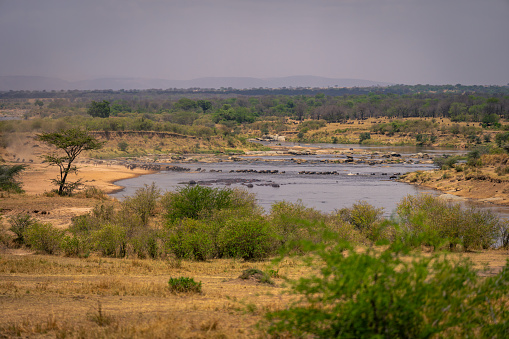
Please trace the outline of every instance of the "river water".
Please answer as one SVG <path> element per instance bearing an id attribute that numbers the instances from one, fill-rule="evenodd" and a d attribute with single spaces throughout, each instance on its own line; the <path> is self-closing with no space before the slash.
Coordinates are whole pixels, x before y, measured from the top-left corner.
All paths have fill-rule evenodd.
<path id="1" fill-rule="evenodd" d="M 111 195 L 120 199 L 134 194 L 137 189 L 153 183 L 163 191 L 172 191 L 192 181 L 213 187 L 239 187 L 255 194 L 259 205 L 268 213 L 272 204 L 278 201 L 301 202 L 306 206 L 315 208 L 324 212 L 329 212 L 346 207 L 351 207 L 354 202 L 365 201 L 374 206 L 383 208 L 386 218 L 391 215 L 404 196 L 425 193 L 437 195 L 442 194 L 437 191 L 395 181 L 391 176 L 419 170 L 429 170 L 435 167 L 431 164 L 388 164 L 370 165 L 366 163 L 353 164 L 349 163 L 341 164 L 326 162 L 340 158 L 344 159 L 346 155 L 323 154 L 319 155 L 289 155 L 250 157 L 239 157 L 242 161 L 210 163 L 172 163 L 166 165 L 190 168 L 190 172 L 165 171 L 116 182 L 116 184 L 126 188 Z M 414 154 L 420 152 L 432 155 L 440 154 L 458 154 L 466 152 L 454 149 L 419 148 L 411 147 L 375 147 L 351 145 L 356 151 L 360 148 L 368 151 L 395 152 L 405 155 Z M 504 207 L 500 208 L 493 205 L 476 205 L 479 207 L 492 209 L 503 217 L 509 217 L 509 209 Z M 321 147 L 328 148 L 335 147 L 348 149 L 350 145 L 316 144 L 303 146 Z M 259 173 L 262 171 L 278 171 L 278 173 Z M 302 172 L 317 172 L 314 174 L 302 174 Z M 307 161 L 299 164 L 295 159 Z M 336 172 L 333 174 L 319 174 L 324 172 Z M 295 144 L 285 143 L 291 146 Z"/>

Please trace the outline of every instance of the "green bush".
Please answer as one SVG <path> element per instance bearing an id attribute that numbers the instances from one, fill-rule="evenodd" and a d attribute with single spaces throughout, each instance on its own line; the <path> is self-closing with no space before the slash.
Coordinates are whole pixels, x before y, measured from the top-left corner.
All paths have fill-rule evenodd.
<path id="1" fill-rule="evenodd" d="M 127 152 L 129 145 L 128 143 L 124 141 L 120 141 L 117 146 L 118 146 L 118 149 L 123 152 Z"/>
<path id="2" fill-rule="evenodd" d="M 215 239 L 214 224 L 208 221 L 204 221 L 191 219 L 184 219 L 178 223 L 175 223 L 170 229 L 170 234 L 167 243 L 169 250 L 178 258 L 184 258 L 204 261 L 211 258 L 217 254 L 215 248 Z"/>
<path id="3" fill-rule="evenodd" d="M 231 198 L 231 194 L 232 190 L 226 189 L 213 188 L 197 185 L 190 185 L 177 189 L 177 192 L 171 193 L 167 193 L 165 201 L 164 200 L 167 213 L 167 218 L 172 222 L 184 218 L 199 219 L 209 214 L 215 209 L 221 209 L 229 207 L 232 203 Z"/>
<path id="4" fill-rule="evenodd" d="M 65 235 L 62 239 L 60 246 L 65 255 L 71 257 L 89 257 L 92 247 L 90 242 L 90 238 L 80 235 Z"/>
<path id="5" fill-rule="evenodd" d="M 217 241 L 219 248 L 219 254 L 223 257 L 241 258 L 245 260 L 259 260 L 267 257 L 274 252 L 276 246 L 275 242 L 276 238 L 274 234 L 271 230 L 267 221 L 260 217 L 253 217 L 241 219 L 232 219 L 225 221 L 219 232 Z"/>
<path id="6" fill-rule="evenodd" d="M 169 278 L 169 287 L 170 291 L 177 293 L 202 293 L 202 282 L 195 282 L 193 278 L 183 277 L 177 278 Z"/>
<path id="7" fill-rule="evenodd" d="M 198 185 L 189 185 L 180 188 L 175 192 L 169 192 L 164 195 L 162 202 L 167 218 L 171 223 L 184 218 L 199 219 L 210 217 L 213 212 L 219 210 L 233 208 L 249 207 L 256 210 L 255 196 L 243 190 L 234 190 L 227 188 L 214 188 Z"/>
<path id="8" fill-rule="evenodd" d="M 13 241 L 19 245 L 25 244 L 25 237 L 24 235 L 27 230 L 37 222 L 36 219 L 32 218 L 28 213 L 21 213 L 16 215 L 9 218 L 9 222 L 10 226 L 9 230 L 13 232 L 16 237 Z"/>
<path id="9" fill-rule="evenodd" d="M 371 134 L 368 132 L 362 132 L 364 133 L 360 133 L 359 138 L 359 143 L 362 143 L 367 140 L 371 139 Z"/>
<path id="10" fill-rule="evenodd" d="M 57 253 L 60 249 L 60 245 L 64 234 L 63 231 L 54 228 L 51 224 L 47 223 L 42 223 L 36 222 L 26 229 L 23 235 L 25 244 L 32 249 L 44 253 L 49 254 L 53 254 Z"/>
<path id="11" fill-rule="evenodd" d="M 464 211 L 459 204 L 450 204 L 440 198 L 429 195 L 419 195 L 417 196 L 407 196 L 398 204 L 397 211 L 401 222 L 398 226 L 397 236 L 402 242 L 412 246 L 427 245 L 435 248 L 446 246 L 450 249 L 456 249 L 457 245 L 461 245 L 464 250 L 485 249 L 495 246 L 500 235 L 502 224 L 499 218 L 490 211 L 484 211 L 473 208 Z"/>
<path id="12" fill-rule="evenodd" d="M 292 247 L 299 250 L 302 249 L 300 245 L 302 240 L 307 240 L 317 242 L 323 240 L 321 233 L 325 227 L 326 215 L 312 208 L 305 207 L 301 202 L 293 203 L 281 201 L 273 204 L 271 208 L 271 212 L 268 217 L 272 230 L 274 231 L 281 246 L 286 247 Z"/>
<path id="13" fill-rule="evenodd" d="M 456 163 L 462 158 L 458 156 L 447 156 L 445 155 L 441 157 L 436 157 L 433 159 L 433 163 L 440 169 L 445 170 L 451 168 L 453 168 Z"/>
<path id="14" fill-rule="evenodd" d="M 96 250 L 100 251 L 103 256 L 116 257 L 118 258 L 125 257 L 126 253 L 127 239 L 126 229 L 118 225 L 112 224 L 105 224 L 98 230 L 93 233 L 92 236 L 94 246 L 93 246 Z"/>
<path id="15" fill-rule="evenodd" d="M 149 225 L 148 224 L 149 217 L 153 215 L 157 205 L 157 202 L 160 197 L 160 190 L 156 188 L 155 183 L 152 183 L 150 186 L 145 184 L 143 188 L 136 189 L 134 196 L 126 198 L 123 202 L 123 209 L 130 210 L 140 218 L 143 226 Z"/>
<path id="16" fill-rule="evenodd" d="M 25 165 L 15 165 L 11 166 L 7 165 L 0 165 L 0 190 L 10 192 L 17 193 L 21 193 L 24 191 L 21 187 L 21 183 L 17 181 L 17 178 L 26 167 Z"/>
<path id="17" fill-rule="evenodd" d="M 160 236 L 158 231 L 151 229 L 141 229 L 132 236 L 127 239 L 126 250 L 126 255 L 133 255 L 138 258 L 142 259 L 149 258 L 158 258 L 162 256 L 163 252 L 163 248 L 162 244 L 160 240 Z"/>
<path id="18" fill-rule="evenodd" d="M 351 225 L 368 239 L 375 242 L 384 238 L 386 238 L 386 228 L 387 224 L 382 222 L 383 220 L 383 208 L 377 208 L 369 204 L 365 201 L 360 201 L 353 204 L 351 208 L 343 208 L 338 211 L 338 217 L 344 221 L 350 223 Z"/>
<path id="19" fill-rule="evenodd" d="M 466 337 L 499 338 L 506 337 L 509 330 L 509 310 L 506 306 L 509 301 L 509 261 L 497 276 L 481 278 L 468 261 L 451 261 L 446 258 L 433 257 L 429 258 L 420 257 L 402 258 L 400 253 L 387 250 L 377 254 L 371 249 L 359 254 L 350 246 L 344 245 L 332 248 L 323 246 L 316 249 L 313 257 L 320 259 L 309 262 L 312 269 L 320 267 L 320 274 L 290 282 L 292 292 L 301 296 L 288 306 L 280 310 L 266 312 L 264 324 L 270 335 L 277 337 L 350 338 L 399 338 Z"/>

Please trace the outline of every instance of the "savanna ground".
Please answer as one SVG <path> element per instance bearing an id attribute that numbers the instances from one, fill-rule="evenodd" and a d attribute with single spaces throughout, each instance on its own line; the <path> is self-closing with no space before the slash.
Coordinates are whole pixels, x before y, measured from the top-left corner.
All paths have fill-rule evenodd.
<path id="1" fill-rule="evenodd" d="M 119 259 L 101 257 L 93 254 L 87 258 L 72 258 L 57 256 L 41 255 L 26 249 L 14 249 L 2 247 L 0 251 L 0 337 L 35 337 L 39 336 L 62 337 L 224 337 L 228 338 L 265 337 L 265 332 L 256 326 L 265 312 L 281 308 L 288 304 L 291 297 L 281 293 L 285 290 L 283 277 L 297 278 L 311 274 L 310 269 L 297 258 L 288 258 L 274 266 L 270 260 L 248 262 L 238 259 L 217 259 L 199 262 L 170 258 L 159 260 L 129 258 Z M 1 194 L 0 205 L 3 220 L 18 213 L 27 212 L 41 221 L 51 223 L 60 228 L 68 228 L 72 217 L 88 213 L 103 197 L 61 197 L 44 195 L 53 188 L 50 180 L 56 176 L 55 169 L 41 163 L 39 156 L 49 150 L 33 142 L 33 133 L 12 134 L 11 148 L 1 156 L 7 160 L 28 159 L 33 160 L 21 177 L 26 194 Z M 498 203 L 507 203 L 507 183 L 483 180 L 478 193 L 470 185 L 474 183 L 464 179 L 465 172 L 452 169 L 448 172 L 417 174 L 430 179 L 410 181 L 425 184 L 434 183 L 432 187 L 461 194 L 471 198 L 478 198 L 486 194 Z M 87 186 L 94 186 L 107 193 L 119 189 L 112 181 L 145 174 L 151 171 L 139 169 L 130 170 L 122 166 L 91 159 L 80 162 L 78 175 Z M 203 149 L 211 145 L 210 150 L 225 147 L 219 139 L 216 146 L 194 138 L 190 141 L 131 136 L 127 141 L 132 149 L 146 147 L 154 149 L 156 154 L 170 147 L 177 154 L 186 153 L 193 148 Z M 495 274 L 502 269 L 509 255 L 508 250 L 486 250 L 452 255 L 471 258 L 478 269 L 488 266 L 487 276 Z M 349 130 L 341 133 L 346 140 L 358 139 L 359 134 L 368 131 L 372 124 L 379 123 L 376 119 L 350 124 L 329 124 L 318 132 L 328 138 L 339 130 Z M 167 288 L 170 277 L 189 277 L 202 283 L 202 293 L 173 293 Z M 261 283 L 253 279 L 244 280 L 238 277 L 249 267 L 272 273 L 273 285 Z M 416 138 L 408 135 L 373 136 L 381 144 L 405 144 Z M 98 158 L 104 158 L 113 154 L 123 156 L 117 146 L 120 139 L 110 138 Z M 444 143 L 459 138 L 452 135 L 443 135 Z M 495 176 L 497 164 L 484 172 Z M 144 155 L 147 162 L 156 157 Z M 234 148 L 241 149 L 242 144 L 236 144 Z"/>

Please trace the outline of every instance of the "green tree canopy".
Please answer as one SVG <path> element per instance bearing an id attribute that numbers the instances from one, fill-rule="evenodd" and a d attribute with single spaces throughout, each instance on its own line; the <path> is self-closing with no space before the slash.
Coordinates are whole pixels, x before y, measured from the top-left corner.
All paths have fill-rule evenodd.
<path id="1" fill-rule="evenodd" d="M 110 113 L 110 104 L 108 101 L 104 100 L 101 102 L 92 101 L 90 106 L 88 109 L 87 113 L 94 117 L 98 117 L 105 118 L 109 117 Z"/>
<path id="2" fill-rule="evenodd" d="M 45 133 L 37 135 L 37 139 L 48 144 L 56 147 L 59 152 L 43 156 L 46 162 L 59 167 L 60 171 L 58 178 L 52 181 L 59 186 L 58 195 L 70 195 L 75 188 L 79 185 L 79 181 L 72 183 L 66 182 L 67 177 L 70 172 L 77 173 L 77 167 L 71 165 L 82 151 L 98 149 L 102 147 L 103 143 L 99 141 L 87 132 L 76 128 L 50 133 Z"/>

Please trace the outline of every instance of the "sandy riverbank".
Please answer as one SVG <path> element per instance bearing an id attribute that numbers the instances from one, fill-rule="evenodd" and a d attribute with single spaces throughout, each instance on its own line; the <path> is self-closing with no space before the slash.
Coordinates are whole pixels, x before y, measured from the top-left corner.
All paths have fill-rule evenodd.
<path id="1" fill-rule="evenodd" d="M 509 182 L 498 179 L 493 179 L 489 176 L 483 177 L 483 180 L 475 179 L 467 179 L 462 175 L 451 170 L 447 171 L 433 170 L 432 171 L 416 172 L 410 173 L 402 177 L 401 181 L 406 183 L 418 185 L 422 187 L 434 189 L 444 193 L 444 197 L 450 200 L 457 200 L 461 199 L 476 202 L 487 203 L 504 206 L 509 206 Z"/>
<path id="2" fill-rule="evenodd" d="M 121 165 L 109 165 L 104 163 L 102 164 L 78 164 L 78 174 L 69 174 L 68 181 L 74 181 L 81 179 L 82 184 L 86 186 L 93 186 L 101 190 L 106 193 L 110 193 L 123 188 L 114 184 L 114 182 L 125 179 L 133 178 L 141 175 L 153 173 L 155 172 L 138 168 L 131 170 Z M 52 183 L 52 179 L 56 179 L 58 174 L 58 167 L 49 167 L 47 164 L 30 164 L 20 177 L 23 184 L 23 188 L 28 195 L 42 194 L 51 191 L 57 187 Z"/>

